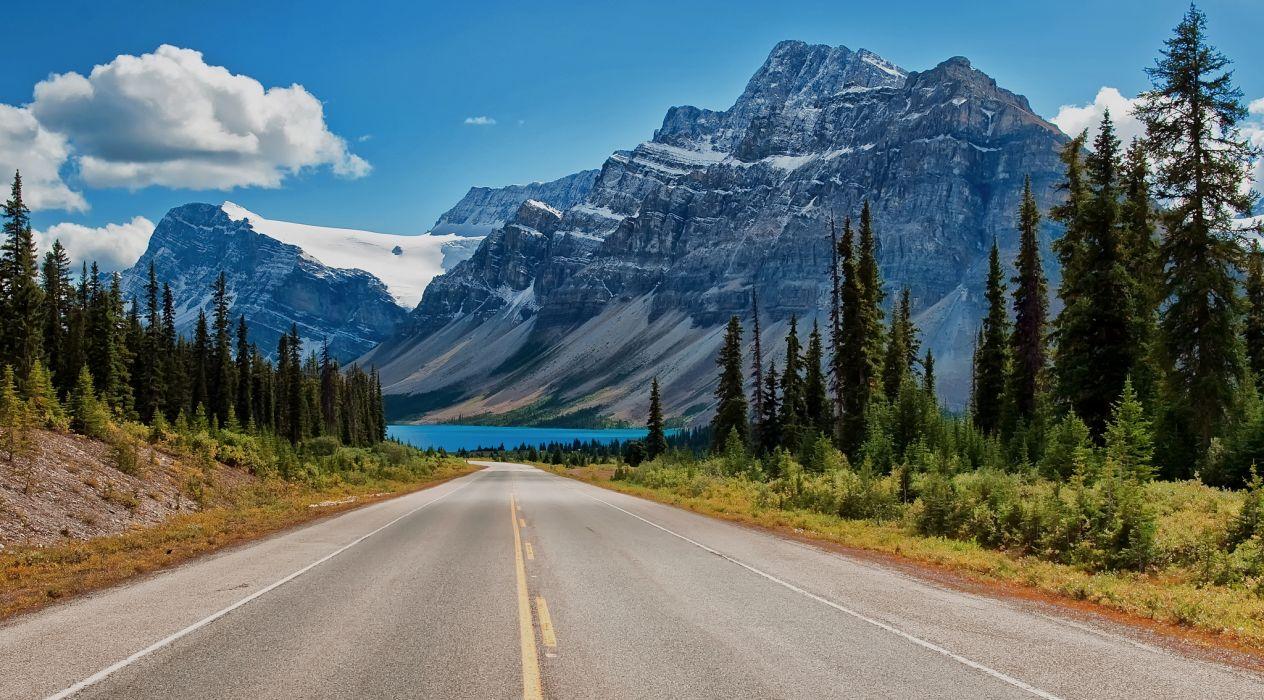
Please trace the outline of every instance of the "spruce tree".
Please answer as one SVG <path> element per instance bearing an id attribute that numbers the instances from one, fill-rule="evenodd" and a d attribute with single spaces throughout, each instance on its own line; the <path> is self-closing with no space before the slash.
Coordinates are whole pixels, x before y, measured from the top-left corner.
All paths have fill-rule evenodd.
<path id="1" fill-rule="evenodd" d="M 646 459 L 651 460 L 666 452 L 667 448 L 659 384 L 655 376 L 651 383 L 649 407 L 649 414 L 647 424 L 647 435 L 645 441 Z"/>
<path id="2" fill-rule="evenodd" d="M 43 301 L 43 346 L 47 362 L 47 368 L 55 375 L 68 374 L 68 345 L 70 341 L 70 316 L 74 302 L 74 289 L 70 277 L 69 257 L 59 240 L 55 240 L 52 247 L 45 255 L 42 268 Z"/>
<path id="3" fill-rule="evenodd" d="M 779 420 L 778 374 L 776 365 L 774 360 L 770 360 L 767 370 L 764 374 L 764 385 L 760 388 L 763 413 L 760 437 L 761 441 L 758 445 L 759 452 L 763 454 L 769 454 L 782 444 Z"/>
<path id="4" fill-rule="evenodd" d="M 304 387 L 302 361 L 302 343 L 296 324 L 292 324 L 287 343 L 286 375 L 284 379 L 288 437 L 292 444 L 297 444 L 307 436 L 308 418 L 304 400 Z M 352 442 L 357 442 L 358 431 Z"/>
<path id="5" fill-rule="evenodd" d="M 792 314 L 786 339 L 786 351 L 785 364 L 781 380 L 781 403 L 778 418 L 781 442 L 787 449 L 798 450 L 806 427 L 807 407 L 803 372 L 804 360 L 797 330 L 797 318 Z"/>
<path id="6" fill-rule="evenodd" d="M 878 386 L 883 348 L 881 303 L 883 295 L 876 259 L 876 242 L 868 200 L 862 206 L 859 247 L 854 251 L 844 251 L 844 273 L 842 297 L 843 333 L 842 350 L 836 358 L 842 368 L 844 380 L 842 384 L 843 414 L 841 421 L 840 442 L 845 453 L 854 458 L 867 435 L 866 412 Z M 844 222 L 844 246 L 851 240 L 850 223 Z"/>
<path id="7" fill-rule="evenodd" d="M 1144 482 L 1152 479 L 1154 475 L 1153 458 L 1153 436 L 1150 423 L 1133 387 L 1130 379 L 1126 379 L 1121 396 L 1114 406 L 1112 416 L 1105 432 L 1105 458 L 1109 467 L 1118 475 Z"/>
<path id="8" fill-rule="evenodd" d="M 751 365 L 753 390 L 751 404 L 752 410 L 751 427 L 752 425 L 751 442 L 756 448 L 764 442 L 762 437 L 764 412 L 763 401 L 763 376 L 761 330 L 757 293 L 752 284 L 751 299 L 752 333 L 752 361 Z"/>
<path id="9" fill-rule="evenodd" d="M 207 318 L 204 310 L 200 309 L 196 323 L 193 343 L 191 349 L 191 389 L 190 408 L 195 411 L 200 406 L 204 408 L 210 402 L 208 377 L 211 369 L 211 342 Z"/>
<path id="10" fill-rule="evenodd" d="M 823 342 L 818 323 L 814 321 L 806 353 L 804 357 L 805 371 L 804 379 L 805 425 L 818 436 L 828 436 L 832 435 L 833 417 L 832 408 L 823 368 Z"/>
<path id="11" fill-rule="evenodd" d="M 910 376 L 919 351 L 919 343 L 916 337 L 916 329 L 911 318 L 911 306 L 909 290 L 906 288 L 901 291 L 900 301 L 893 310 L 887 341 L 885 356 L 882 366 L 882 373 L 884 393 L 889 402 L 895 400 L 905 379 Z"/>
<path id="12" fill-rule="evenodd" d="M 1009 366 L 1009 323 L 1006 311 L 1005 284 L 997 243 L 994 239 L 989 256 L 989 272 L 986 285 L 987 312 L 982 324 L 975 356 L 974 381 L 974 393 L 972 403 L 974 424 L 984 433 L 992 433 L 999 429 Z"/>
<path id="13" fill-rule="evenodd" d="M 724 342 L 717 360 L 720 371 L 719 381 L 715 393 L 717 400 L 717 409 L 711 425 L 712 431 L 712 451 L 718 453 L 723 449 L 725 440 L 730 431 L 735 431 L 744 442 L 748 438 L 747 411 L 744 381 L 742 375 L 743 352 L 742 345 L 742 329 L 740 321 L 737 316 L 732 316 L 727 326 Z"/>
<path id="14" fill-rule="evenodd" d="M 21 173 L 15 172 L 10 198 L 3 206 L 3 244 L 0 248 L 0 325 L 0 364 L 12 365 L 17 376 L 24 381 L 34 363 L 43 358 L 43 294 L 37 279 L 37 251 L 27 206 L 23 200 Z"/>
<path id="15" fill-rule="evenodd" d="M 1134 138 L 1126 153 L 1122 172 L 1121 233 L 1120 246 L 1123 263 L 1132 285 L 1133 319 L 1138 346 L 1131 375 L 1131 380 L 1143 404 L 1152 403 L 1157 396 L 1160 383 L 1158 312 L 1163 298 L 1162 269 L 1158 243 L 1155 233 L 1155 216 L 1149 182 L 1151 172 L 1143 140 Z"/>
<path id="16" fill-rule="evenodd" d="M 1233 218 L 1250 214 L 1255 201 L 1254 194 L 1241 188 L 1259 151 L 1243 138 L 1238 124 L 1247 114 L 1240 91 L 1234 87 L 1228 59 L 1207 43 L 1205 15 L 1192 6 L 1166 44 L 1155 67 L 1147 70 L 1154 86 L 1144 94 L 1134 111 L 1146 126 L 1146 147 L 1155 161 L 1155 196 L 1171 203 L 1163 216 L 1165 234 L 1160 248 L 1164 271 L 1164 304 L 1160 317 L 1164 355 L 1170 371 L 1165 383 L 1172 395 L 1169 400 L 1184 432 L 1192 437 L 1185 455 L 1167 455 L 1186 474 L 1190 468 L 1189 447 L 1205 448 L 1225 420 L 1244 374 L 1244 355 L 1238 333 L 1237 269 L 1242 254 L 1233 232 Z"/>
<path id="17" fill-rule="evenodd" d="M 922 390 L 930 400 L 935 401 L 936 397 L 934 358 L 931 350 L 928 348 L 922 361 L 923 372 L 922 383 Z"/>
<path id="18" fill-rule="evenodd" d="M 830 316 L 830 357 L 829 366 L 832 407 L 835 423 L 827 435 L 837 435 L 838 429 L 837 422 L 842 414 L 843 403 L 842 390 L 844 383 L 843 373 L 840 360 L 843 343 L 842 272 L 841 266 L 846 255 L 850 255 L 851 241 L 847 241 L 845 247 L 838 237 L 834 217 L 829 219 L 831 240 L 831 267 L 830 271 L 831 283 Z"/>
<path id="19" fill-rule="evenodd" d="M 1244 336 L 1247 359 L 1257 385 L 1264 381 L 1264 253 L 1257 242 L 1253 242 L 1248 258 L 1245 285 L 1247 311 L 1244 326 Z"/>
<path id="20" fill-rule="evenodd" d="M 1014 285 L 1013 299 L 1014 325 L 1011 338 L 1012 368 L 1009 385 L 1010 404 L 1016 419 L 1029 419 L 1035 411 L 1039 396 L 1043 391 L 1047 363 L 1046 342 L 1048 305 L 1047 288 L 1039 247 L 1039 231 L 1040 213 L 1032 192 L 1030 175 L 1025 180 L 1019 215 L 1020 246 L 1015 266 L 1016 274 L 1011 280 Z"/>
<path id="21" fill-rule="evenodd" d="M 255 422 L 254 405 L 252 394 L 253 354 L 249 339 L 249 330 L 244 315 L 240 315 L 238 321 L 236 332 L 236 354 L 235 361 L 236 397 L 235 410 L 237 418 L 243 425 L 248 427 Z"/>
<path id="22" fill-rule="evenodd" d="M 221 271 L 213 287 L 212 302 L 212 340 L 208 391 L 211 416 L 222 423 L 226 418 L 229 408 L 235 405 L 234 387 L 234 369 L 231 353 L 231 345 L 232 331 L 230 313 L 232 298 L 228 288 L 225 273 Z"/>

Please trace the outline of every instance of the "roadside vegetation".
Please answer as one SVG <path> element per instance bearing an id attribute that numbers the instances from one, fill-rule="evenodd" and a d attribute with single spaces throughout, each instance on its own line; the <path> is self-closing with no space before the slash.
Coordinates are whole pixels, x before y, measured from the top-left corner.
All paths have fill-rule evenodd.
<path id="1" fill-rule="evenodd" d="M 380 382 L 374 369 L 341 368 L 325 346 L 318 355 L 293 326 L 280 336 L 274 354 L 256 345 L 244 317 L 231 317 L 232 294 L 222 273 L 214 284 L 208 308 L 198 310 L 191 339 L 177 334 L 177 311 L 170 286 L 160 283 L 153 265 L 137 299 L 124 293 L 118 273 L 107 276 L 87 264 L 74 276 L 65 250 L 56 241 L 40 263 L 18 173 L 3 208 L 3 246 L 0 252 L 0 536 L 0 616 L 103 586 L 332 512 L 472 470 L 464 461 L 386 441 Z"/>
<path id="2" fill-rule="evenodd" d="M 1077 134 L 1062 150 L 1061 204 L 1041 213 L 1029 182 L 1015 211 L 1018 249 L 1008 262 L 994 240 L 984 283 L 986 311 L 975 342 L 970 405 L 962 414 L 943 411 L 936 397 L 933 353 L 922 349 L 908 290 L 890 297 L 880 272 L 870 203 L 826 232 L 835 250 L 829 317 L 806 328 L 792 316 L 783 349 L 766 353 L 757 298 L 752 294 L 748 315 L 731 317 L 718 359 L 715 418 L 707 428 L 666 440 L 658 383 L 651 386 L 647 440 L 627 444 L 614 471 L 572 470 L 583 478 L 736 520 L 800 530 L 847 545 L 890 552 L 1232 638 L 1264 650 L 1264 458 L 1264 255 L 1244 225 L 1258 198 L 1242 187 L 1259 152 L 1237 129 L 1247 111 L 1224 57 L 1207 43 L 1205 16 L 1191 7 L 1149 71 L 1153 85 L 1135 107 L 1147 135 L 1124 146 L 1107 114 L 1095 135 Z M 1046 217 L 1061 229 L 1052 249 L 1061 269 L 1059 314 L 1051 314 L 1040 241 Z"/>

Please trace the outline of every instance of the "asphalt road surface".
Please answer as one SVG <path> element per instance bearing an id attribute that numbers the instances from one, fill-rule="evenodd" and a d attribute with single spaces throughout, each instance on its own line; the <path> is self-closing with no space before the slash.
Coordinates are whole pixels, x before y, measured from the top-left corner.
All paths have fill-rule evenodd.
<path id="1" fill-rule="evenodd" d="M 1264 697 L 1264 677 L 1156 647 L 1111 624 L 1065 619 L 1035 605 L 966 593 L 799 543 L 569 480 L 522 465 L 488 463 L 484 470 L 428 490 L 374 505 L 26 616 L 0 627 L 0 697 L 200 698 L 849 698 L 1231 698 Z"/>

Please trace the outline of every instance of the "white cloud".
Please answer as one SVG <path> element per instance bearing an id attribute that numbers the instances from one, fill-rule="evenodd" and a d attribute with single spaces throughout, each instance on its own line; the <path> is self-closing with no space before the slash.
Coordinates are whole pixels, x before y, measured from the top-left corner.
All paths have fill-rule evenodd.
<path id="1" fill-rule="evenodd" d="M 87 202 L 80 193 L 72 190 L 61 178 L 60 171 L 69 156 L 69 148 L 65 138 L 44 128 L 27 109 L 0 103 L 0 188 L 7 200 L 8 186 L 15 170 L 20 170 L 23 176 L 24 200 L 32 210 L 59 209 L 83 211 L 87 209 Z"/>
<path id="2" fill-rule="evenodd" d="M 277 187 L 289 176 L 305 169 L 327 166 L 338 176 L 362 177 L 372 169 L 366 161 L 350 152 L 344 139 L 328 130 L 321 103 L 301 85 L 265 88 L 257 80 L 205 62 L 201 53 L 164 44 L 152 53 L 140 56 L 120 55 L 107 64 L 95 66 L 87 77 L 75 72 L 54 75 L 35 86 L 35 99 L 27 108 L 43 127 L 68 138 L 83 180 L 91 186 L 140 188 L 151 185 L 203 189 L 223 189 L 248 186 Z"/>
<path id="3" fill-rule="evenodd" d="M 1128 98 L 1112 87 L 1101 87 L 1093 102 L 1080 106 L 1064 104 L 1050 121 L 1068 135 L 1077 136 L 1081 131 L 1088 130 L 1088 139 L 1090 145 L 1100 125 L 1104 111 L 1109 108 L 1119 138 L 1125 147 L 1135 137 L 1145 136 L 1144 125 L 1132 113 L 1133 108 L 1140 98 Z M 1264 149 L 1264 97 L 1249 102 L 1248 109 L 1250 116 L 1240 124 L 1242 136 L 1258 148 Z M 1258 191 L 1264 188 L 1264 158 L 1256 160 L 1249 182 L 1243 187 L 1252 186 Z"/>
<path id="4" fill-rule="evenodd" d="M 1066 134 L 1075 136 L 1083 131 L 1088 130 L 1088 141 L 1090 145 L 1098 130 L 1105 110 L 1109 110 L 1119 139 L 1125 147 L 1136 137 L 1144 136 L 1144 125 L 1132 113 L 1134 105 L 1138 102 L 1138 98 L 1128 98 L 1123 96 L 1118 89 L 1111 87 L 1102 87 L 1098 92 L 1093 102 L 1082 106 L 1070 105 L 1061 106 L 1057 114 L 1050 121 L 1059 127 Z"/>
<path id="5" fill-rule="evenodd" d="M 488 126 L 497 124 L 497 120 L 491 117 L 483 115 L 475 116 L 466 117 L 463 123 L 467 125 Z"/>
<path id="6" fill-rule="evenodd" d="M 144 252 L 155 227 L 154 223 L 142 216 L 136 216 L 129 222 L 118 224 L 111 223 L 99 228 L 70 223 L 59 223 L 42 232 L 36 231 L 36 237 L 41 255 L 51 248 L 54 241 L 59 240 L 66 249 L 75 269 L 83 262 L 97 262 L 101 270 L 107 272 L 120 271 L 132 266 Z"/>

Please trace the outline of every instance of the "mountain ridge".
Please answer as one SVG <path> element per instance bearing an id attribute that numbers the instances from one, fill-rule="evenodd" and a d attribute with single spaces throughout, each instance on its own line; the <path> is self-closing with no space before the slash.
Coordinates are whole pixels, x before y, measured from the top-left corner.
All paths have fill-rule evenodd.
<path id="1" fill-rule="evenodd" d="M 585 201 L 548 218 L 524 210 L 487 236 L 471 259 L 434 280 L 400 331 L 362 359 L 378 365 L 394 404 L 426 407 L 395 416 L 441 421 L 547 403 L 562 413 L 592 409 L 622 420 L 641 415 L 651 374 L 660 374 L 669 413 L 697 420 L 709 411 L 711 368 L 720 324 L 734 313 L 748 321 L 751 291 L 758 291 L 768 348 L 776 348 L 789 315 L 822 320 L 828 305 L 828 219 L 858 213 L 862 199 L 871 200 L 888 297 L 907 284 L 926 342 L 935 352 L 945 402 L 960 407 L 968 388 L 970 347 L 982 308 L 982 268 L 993 236 L 1008 255 L 1016 248 L 1015 216 L 1024 175 L 1031 175 L 1042 210 L 1049 207 L 1060 171 L 1057 151 L 1067 137 L 1031 110 L 1026 98 L 1002 88 L 960 56 L 923 71 L 909 72 L 868 51 L 788 41 L 779 43 L 729 110 L 671 107 L 651 140 L 608 157 Z M 1048 247 L 1057 227 L 1046 225 L 1043 234 L 1048 273 L 1057 281 Z M 580 347 L 602 359 L 593 366 L 570 351 Z M 468 337 L 480 337 L 478 358 L 465 352 Z"/>

